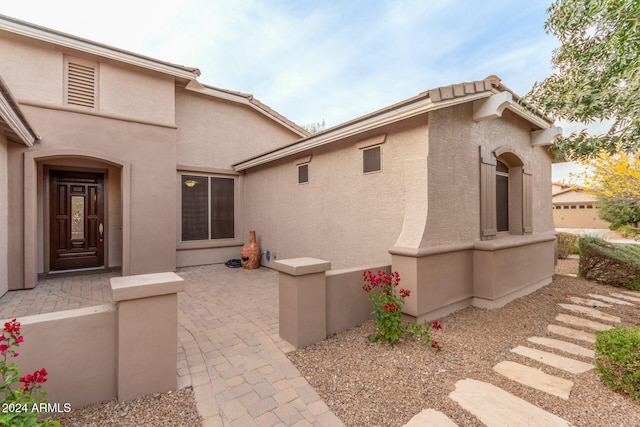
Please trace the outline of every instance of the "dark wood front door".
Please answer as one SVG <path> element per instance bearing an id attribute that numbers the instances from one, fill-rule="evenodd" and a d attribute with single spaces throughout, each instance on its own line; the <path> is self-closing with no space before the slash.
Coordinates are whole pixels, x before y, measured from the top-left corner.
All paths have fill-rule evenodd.
<path id="1" fill-rule="evenodd" d="M 50 270 L 77 269 L 104 266 L 104 231 L 103 174 L 52 170 L 50 176 Z"/>

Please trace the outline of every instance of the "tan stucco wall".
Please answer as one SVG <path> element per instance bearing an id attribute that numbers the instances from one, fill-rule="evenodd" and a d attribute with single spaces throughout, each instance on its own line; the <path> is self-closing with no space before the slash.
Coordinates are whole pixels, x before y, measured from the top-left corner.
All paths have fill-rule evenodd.
<path id="1" fill-rule="evenodd" d="M 77 56 L 72 51 L 64 52 L 48 44 L 6 33 L 0 31 L 0 51 L 3 59 L 0 63 L 0 72 L 18 102 L 30 102 L 59 106 L 63 105 L 64 87 L 64 58 L 66 53 L 71 57 L 95 60 L 87 57 Z M 97 111 L 106 114 L 114 114 L 135 119 L 174 125 L 174 83 L 171 77 L 131 68 L 122 64 L 102 62 L 99 66 L 98 76 L 99 90 Z"/>
<path id="2" fill-rule="evenodd" d="M 8 157 L 8 142 L 5 137 L 0 135 L 0 296 L 7 292 L 8 288 L 8 215 L 9 210 L 8 203 L 8 169 L 7 165 Z"/>
<path id="3" fill-rule="evenodd" d="M 247 106 L 194 92 L 177 86 L 176 91 L 176 123 L 178 127 L 178 142 L 177 165 L 213 168 L 232 170 L 232 164 L 288 144 L 300 138 L 297 134 L 281 126 L 263 114 Z"/>
<path id="4" fill-rule="evenodd" d="M 530 145 L 530 137 L 531 125 L 508 110 L 503 113 L 502 119 L 487 120 L 477 123 L 472 121 L 473 103 L 466 103 L 455 107 L 438 110 L 430 114 L 429 127 L 429 158 L 428 163 L 429 207 L 427 223 L 427 231 L 421 246 L 433 246 L 468 242 L 479 239 L 480 233 L 479 213 L 480 209 L 480 185 L 479 170 L 480 160 L 479 145 L 495 149 L 502 146 L 511 146 L 533 173 L 533 233 L 552 232 L 554 228 L 551 213 L 551 160 L 544 147 L 534 147 Z"/>
<path id="5" fill-rule="evenodd" d="M 239 258 L 240 249 L 243 243 L 248 241 L 248 228 L 244 227 L 243 216 L 244 203 L 243 192 L 243 178 L 234 171 L 232 165 L 237 162 L 290 143 L 298 139 L 298 135 L 278 124 L 263 114 L 247 106 L 194 92 L 181 87 L 176 87 L 177 156 L 176 162 L 179 167 L 179 173 L 213 174 L 237 179 L 235 212 L 236 218 L 235 224 L 236 232 L 235 238 L 222 241 L 182 243 L 177 235 L 177 266 L 184 266 L 221 263 L 233 258 Z M 178 203 L 177 217 L 179 230 L 181 222 L 180 204 Z M 176 187 L 181 184 L 178 176 Z"/>
<path id="6" fill-rule="evenodd" d="M 245 175 L 245 227 L 256 231 L 262 251 L 276 252 L 278 259 L 308 256 L 330 261 L 333 268 L 337 269 L 369 264 L 389 264 L 391 259 L 388 250 L 396 241 L 402 227 L 407 190 L 414 182 L 413 177 L 423 173 L 426 138 L 426 115 L 369 132 L 357 138 L 350 138 L 300 155 L 313 155 L 309 164 L 309 184 L 297 184 L 297 169 L 294 160 L 297 156 L 280 160 L 269 165 L 252 169 Z M 387 132 L 386 142 L 382 146 L 382 172 L 362 174 L 362 151 L 355 146 L 355 142 Z M 263 256 L 262 264 L 270 265 Z"/>
<path id="7" fill-rule="evenodd" d="M 35 172 L 43 165 L 63 164 L 70 166 L 81 164 L 85 168 L 101 167 L 107 171 L 109 178 L 107 184 L 109 217 L 106 222 L 108 237 L 109 265 L 123 265 L 123 257 L 128 256 L 129 274 L 175 270 L 176 191 L 175 180 L 175 129 L 70 112 L 27 106 L 23 110 L 29 121 L 43 136 L 43 140 L 29 150 L 30 156 L 35 156 L 35 161 L 27 164 L 29 169 L 24 171 L 23 149 L 10 151 L 10 174 L 18 177 Z M 43 182 L 39 182 L 34 188 L 24 188 L 23 180 L 16 179 L 10 183 L 12 196 L 16 201 L 10 215 L 12 249 L 9 254 L 17 266 L 10 270 L 11 281 L 19 288 L 24 281 L 22 255 L 25 251 L 23 234 L 25 229 L 22 196 L 40 193 L 40 201 L 44 200 Z M 37 223 L 38 237 L 36 247 L 40 260 L 37 265 L 41 267 L 47 264 L 43 261 L 46 246 L 44 203 L 40 203 Z M 124 163 L 130 164 L 131 175 L 128 183 L 123 182 L 120 169 Z M 130 252 L 124 253 L 124 241 L 130 242 Z M 125 202 L 130 205 L 130 209 L 124 213 Z M 54 157 L 48 156 L 50 152 L 56 153 Z"/>

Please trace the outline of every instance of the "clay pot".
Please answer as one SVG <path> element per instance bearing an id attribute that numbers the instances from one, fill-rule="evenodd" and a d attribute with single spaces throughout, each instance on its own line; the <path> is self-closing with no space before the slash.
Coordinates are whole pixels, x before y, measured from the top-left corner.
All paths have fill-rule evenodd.
<path id="1" fill-rule="evenodd" d="M 259 267 L 260 263 L 260 248 L 256 242 L 256 235 L 254 229 L 249 232 L 250 237 L 250 241 L 243 246 L 240 253 L 241 260 L 241 264 L 242 268 L 247 269 L 255 269 Z"/>

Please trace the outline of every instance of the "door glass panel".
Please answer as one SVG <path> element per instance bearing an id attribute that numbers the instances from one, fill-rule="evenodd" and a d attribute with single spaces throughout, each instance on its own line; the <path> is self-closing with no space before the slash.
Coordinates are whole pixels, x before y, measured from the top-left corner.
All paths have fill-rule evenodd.
<path id="1" fill-rule="evenodd" d="M 71 239 L 84 239 L 84 196 L 72 196 L 72 222 Z"/>

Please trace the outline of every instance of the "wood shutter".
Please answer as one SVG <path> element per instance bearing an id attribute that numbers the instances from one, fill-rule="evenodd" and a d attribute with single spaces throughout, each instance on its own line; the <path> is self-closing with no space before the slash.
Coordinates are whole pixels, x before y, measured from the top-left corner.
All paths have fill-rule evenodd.
<path id="1" fill-rule="evenodd" d="M 533 214 L 532 191 L 533 193 L 532 184 L 533 180 L 532 175 L 528 167 L 523 167 L 523 186 L 522 190 L 523 194 L 522 196 L 523 204 L 522 208 L 523 222 L 523 234 L 529 234 L 533 232 Z"/>
<path id="2" fill-rule="evenodd" d="M 497 235 L 496 202 L 496 158 L 490 149 L 486 147 L 480 146 L 480 212 L 481 234 L 481 239 L 485 240 L 492 239 Z"/>

